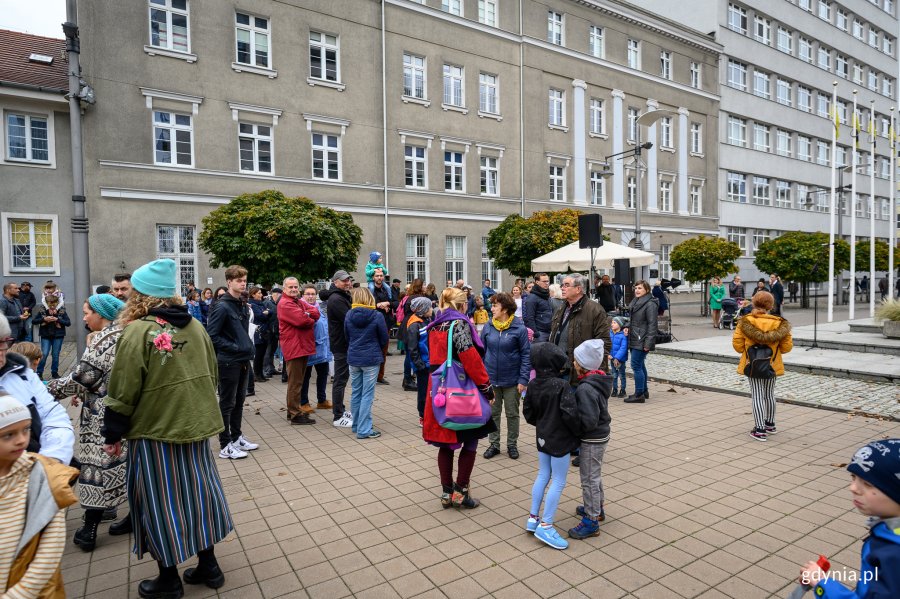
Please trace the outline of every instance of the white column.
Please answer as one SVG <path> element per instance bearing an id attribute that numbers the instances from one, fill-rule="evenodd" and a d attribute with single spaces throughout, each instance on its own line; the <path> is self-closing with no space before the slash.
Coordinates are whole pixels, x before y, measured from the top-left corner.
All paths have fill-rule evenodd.
<path id="1" fill-rule="evenodd" d="M 573 91 L 573 116 L 572 120 L 573 126 L 573 167 L 574 171 L 573 184 L 573 204 L 587 205 L 587 183 L 586 141 L 587 135 L 586 122 L 586 106 L 585 101 L 586 81 L 577 79 L 572 81 Z"/>
<path id="2" fill-rule="evenodd" d="M 679 215 L 689 215 L 688 163 L 690 136 L 688 118 L 690 114 L 688 109 L 681 107 L 678 110 L 679 117 L 678 132 L 678 162 L 677 169 L 678 175 L 677 188 L 678 200 L 677 198 L 678 210 Z"/>
<path id="3" fill-rule="evenodd" d="M 659 190 L 657 161 L 658 157 L 657 124 L 657 120 L 651 126 L 647 128 L 646 136 L 642 136 L 642 141 L 648 141 L 653 143 L 653 147 L 645 152 L 647 168 L 646 197 L 646 212 L 658 212 L 658 194 Z M 651 99 L 647 99 L 647 112 L 658 109 L 658 101 Z M 642 182 L 639 181 L 636 183 L 641 186 Z"/>
<path id="4" fill-rule="evenodd" d="M 613 128 L 612 135 L 613 149 L 612 153 L 617 154 L 624 150 L 624 143 L 625 133 L 624 128 L 623 101 L 625 97 L 625 92 L 615 89 L 611 93 L 613 100 Z M 616 159 L 612 159 L 613 175 L 609 191 L 612 195 L 614 208 L 625 208 L 624 191 L 626 182 L 624 176 L 624 166 L 622 160 Z"/>

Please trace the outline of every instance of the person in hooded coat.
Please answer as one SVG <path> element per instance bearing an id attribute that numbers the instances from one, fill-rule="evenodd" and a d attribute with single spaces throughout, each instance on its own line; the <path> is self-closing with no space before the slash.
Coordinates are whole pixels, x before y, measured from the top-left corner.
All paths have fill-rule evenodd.
<path id="1" fill-rule="evenodd" d="M 388 341 L 388 329 L 383 314 L 376 309 L 375 299 L 366 287 L 353 288 L 351 309 L 347 314 L 344 325 L 348 345 L 347 362 L 349 366 L 351 389 L 351 411 L 353 415 L 353 423 L 351 429 L 359 439 L 368 439 L 380 437 L 381 433 L 372 427 L 372 405 L 374 401 L 375 386 L 380 367 L 384 360 L 383 349 Z"/>
<path id="2" fill-rule="evenodd" d="M 648 354 L 654 349 L 658 328 L 659 303 L 657 299 L 651 295 L 651 289 L 647 281 L 641 280 L 635 283 L 634 291 L 635 296 L 630 306 L 630 318 L 628 342 L 631 358 L 631 365 L 634 376 L 635 393 L 623 400 L 627 403 L 645 403 L 649 397 L 648 384 L 648 376 L 645 361 Z"/>

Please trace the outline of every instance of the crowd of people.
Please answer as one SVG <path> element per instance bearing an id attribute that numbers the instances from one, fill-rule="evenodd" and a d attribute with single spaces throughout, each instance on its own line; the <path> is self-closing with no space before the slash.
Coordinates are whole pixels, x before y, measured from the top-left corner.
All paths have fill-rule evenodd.
<path id="1" fill-rule="evenodd" d="M 191 283 L 182 296 L 175 261 L 161 258 L 115 278 L 81 305 L 83 323 L 91 331 L 85 351 L 69 373 L 59 376 L 59 344 L 71 322 L 59 287 L 48 281 L 38 304 L 29 284 L 6 286 L 3 297 L 20 311 L 0 321 L 0 517 L 20 528 L 0 524 L 0 585 L 15 556 L 3 540 L 38 526 L 37 547 L 6 588 L 59 589 L 59 562 L 65 537 L 63 510 L 77 500 L 66 483 L 77 478 L 77 496 L 85 515 L 72 540 L 85 552 L 96 548 L 100 522 L 114 519 L 109 535 L 133 534 L 136 556 L 150 555 L 158 564 L 159 575 L 140 583 L 141 597 L 176 598 L 183 595 L 183 583 L 221 588 L 226 578 L 215 557 L 215 546 L 235 528 L 208 439 L 218 437 L 220 459 L 243 460 L 262 443 L 243 434 L 245 398 L 278 374 L 284 384 L 288 425 L 314 425 L 316 409 L 329 413 L 334 427 L 348 428 L 361 442 L 381 436 L 373 409 L 377 386 L 390 384 L 384 370 L 392 336 L 404 358 L 403 389 L 416 392 L 416 411 L 424 442 L 436 447 L 441 508 L 473 509 L 481 504 L 470 491 L 480 439 L 489 439 L 483 459 L 501 455 L 504 435 L 507 458 L 519 460 L 520 412 L 535 429 L 538 459 L 525 530 L 550 547 L 563 550 L 569 545 L 553 524 L 570 465 L 579 467 L 583 500 L 576 512 L 582 521 L 567 532 L 570 540 L 597 536 L 605 519 L 602 464 L 611 432 L 610 397 L 638 405 L 649 400 L 647 357 L 655 348 L 664 298 L 646 280 L 636 281 L 628 306 L 621 286 L 602 276 L 592 297 L 583 274 L 566 274 L 556 286 L 544 272 L 498 292 L 487 279 L 477 295 L 463 280 L 451 281 L 438 296 L 435 286 L 416 279 L 404 289 L 389 277 L 380 253 L 372 251 L 362 286 L 346 270 L 337 270 L 324 290 L 289 276 L 268 291 L 258 286 L 248 289 L 248 270 L 236 264 L 225 269 L 223 287 L 198 291 Z M 790 325 L 780 314 L 785 293 L 776 274 L 760 280 L 750 299 L 752 308 L 734 330 L 733 344 L 740 357 L 738 372 L 749 377 L 754 419 L 753 438 L 762 442 L 776 433 L 774 384 L 784 370 L 781 356 L 792 349 Z M 31 511 L 30 476 L 53 489 L 52 500 Z M 727 287 L 717 278 L 709 288 L 715 326 Z M 80 408 L 77 436 L 60 399 Z M 728 287 L 729 297 L 743 300 L 744 286 L 737 276 Z M 28 322 L 40 326 L 41 348 L 27 340 Z M 176 567 L 196 554 L 200 560 L 180 578 Z M 45 384 L 41 376 L 50 355 L 52 379 Z M 633 372 L 633 392 L 627 396 L 627 364 Z M 316 376 L 315 407 L 309 398 L 313 370 Z M 127 504 L 128 514 L 119 519 L 118 508 Z"/>

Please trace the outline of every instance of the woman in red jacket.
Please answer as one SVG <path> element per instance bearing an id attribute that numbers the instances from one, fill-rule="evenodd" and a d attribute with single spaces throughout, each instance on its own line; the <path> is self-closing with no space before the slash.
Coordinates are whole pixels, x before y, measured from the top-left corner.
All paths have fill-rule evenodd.
<path id="1" fill-rule="evenodd" d="M 314 329 L 315 323 L 320 317 L 319 308 L 305 302 L 300 295 L 300 286 L 297 278 L 289 277 L 284 280 L 283 288 L 284 292 L 278 306 L 279 335 L 285 369 L 288 375 L 287 402 L 287 417 L 292 425 L 305 425 L 316 423 L 305 412 L 301 411 L 300 398 L 309 356 L 316 353 Z"/>
<path id="2" fill-rule="evenodd" d="M 442 488 L 441 503 L 444 508 L 454 507 L 475 508 L 481 502 L 469 496 L 469 483 L 477 452 L 478 440 L 497 430 L 492 419 L 480 428 L 456 431 L 442 427 L 435 420 L 432 405 L 431 377 L 429 377 L 428 399 L 425 403 L 423 440 L 438 447 L 438 465 Z M 429 361 L 432 374 L 446 361 L 448 349 L 448 334 L 451 324 L 456 321 L 452 342 L 452 355 L 463 367 L 466 373 L 476 384 L 481 392 L 493 403 L 493 392 L 483 361 L 484 348 L 480 339 L 466 315 L 467 295 L 463 290 L 448 287 L 441 295 L 440 302 L 441 314 L 428 326 Z M 453 481 L 453 457 L 456 449 L 460 449 L 456 482 Z"/>

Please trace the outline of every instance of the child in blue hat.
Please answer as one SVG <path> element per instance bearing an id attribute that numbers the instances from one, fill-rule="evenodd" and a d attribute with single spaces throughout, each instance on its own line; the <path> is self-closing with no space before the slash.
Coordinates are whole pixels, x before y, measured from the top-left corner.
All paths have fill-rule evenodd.
<path id="1" fill-rule="evenodd" d="M 369 256 L 369 261 L 366 266 L 365 272 L 369 290 L 374 296 L 374 283 L 373 278 L 376 271 L 380 269 L 385 278 L 386 282 L 390 280 L 388 278 L 389 274 L 388 269 L 383 262 L 382 254 L 376 250 L 371 252 Z"/>

